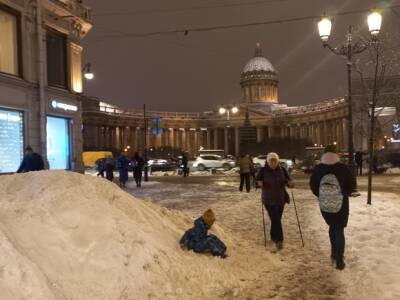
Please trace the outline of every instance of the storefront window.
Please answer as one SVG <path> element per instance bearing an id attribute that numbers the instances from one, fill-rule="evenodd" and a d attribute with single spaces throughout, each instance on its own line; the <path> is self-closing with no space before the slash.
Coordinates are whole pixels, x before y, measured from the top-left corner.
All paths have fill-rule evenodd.
<path id="1" fill-rule="evenodd" d="M 23 156 L 23 114 L 22 112 L 0 109 L 0 173 L 16 172 L 22 160 Z"/>
<path id="2" fill-rule="evenodd" d="M 17 16 L 8 12 L 0 6 L 0 72 L 9 73 L 9 74 L 18 75 L 18 31 L 17 24 L 18 20 Z"/>
<path id="3" fill-rule="evenodd" d="M 63 170 L 70 169 L 70 142 L 69 123 L 69 119 L 49 116 L 47 119 L 47 156 L 49 164 L 49 169 L 59 169 Z"/>

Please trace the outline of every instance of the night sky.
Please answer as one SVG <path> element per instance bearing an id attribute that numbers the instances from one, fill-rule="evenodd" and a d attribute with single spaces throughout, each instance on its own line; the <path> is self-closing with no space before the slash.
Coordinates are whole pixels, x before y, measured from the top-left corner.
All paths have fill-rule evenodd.
<path id="1" fill-rule="evenodd" d="M 83 2 L 93 9 L 94 27 L 84 40 L 84 63 L 90 62 L 96 78 L 89 82 L 85 82 L 85 94 L 98 97 L 104 101 L 125 107 L 140 108 L 145 102 L 150 110 L 179 111 L 203 111 L 215 109 L 219 104 L 240 102 L 240 74 L 247 61 L 253 57 L 256 42 L 261 41 L 264 56 L 268 58 L 278 72 L 279 84 L 279 102 L 292 106 L 313 103 L 335 97 L 343 96 L 347 90 L 345 61 L 322 47 L 317 30 L 317 20 L 307 20 L 281 24 L 265 25 L 200 32 L 165 34 L 136 37 L 131 35 L 155 32 L 269 21 L 341 12 L 374 8 L 379 1 L 373 0 L 200 0 L 195 1 L 181 0 L 115 0 L 111 1 L 87 0 Z M 366 23 L 367 13 L 334 17 L 331 44 L 336 45 L 344 41 L 348 26 L 352 25 L 363 35 L 369 36 Z M 399 37 L 400 27 L 400 7 L 395 12 L 388 10 L 384 15 L 382 32 Z M 162 10 L 234 4 L 245 3 L 249 5 L 168 12 L 156 12 Z M 400 0 L 387 2 L 392 5 L 400 5 Z"/>

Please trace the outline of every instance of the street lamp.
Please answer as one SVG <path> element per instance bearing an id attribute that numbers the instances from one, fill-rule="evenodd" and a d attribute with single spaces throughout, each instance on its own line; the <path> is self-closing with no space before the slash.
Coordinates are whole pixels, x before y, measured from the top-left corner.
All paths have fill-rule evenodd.
<path id="1" fill-rule="evenodd" d="M 239 112 L 239 110 L 237 106 L 233 105 L 224 105 L 219 108 L 219 114 L 222 115 L 226 114 L 226 117 L 229 122 L 230 119 L 230 113 L 235 114 Z"/>
<path id="2" fill-rule="evenodd" d="M 83 73 L 85 78 L 88 80 L 92 80 L 94 77 L 93 71 L 92 73 L 90 69 L 91 67 L 91 63 L 88 63 L 83 67 L 82 72 Z"/>
<path id="3" fill-rule="evenodd" d="M 323 47 L 329 49 L 335 54 L 346 58 L 347 71 L 348 75 L 348 124 L 348 147 L 349 159 L 348 164 L 355 179 L 356 177 L 356 166 L 354 160 L 353 128 L 352 105 L 352 91 L 351 78 L 353 62 L 353 56 L 364 51 L 376 42 L 381 27 L 382 17 L 380 13 L 375 11 L 369 15 L 367 20 L 370 33 L 372 36 L 372 41 L 365 42 L 361 41 L 353 42 L 353 30 L 352 26 L 349 26 L 347 36 L 347 41 L 345 44 L 338 47 L 333 47 L 327 43 L 331 34 L 332 22 L 330 18 L 326 16 L 323 17 L 318 24 L 319 35 L 323 43 Z"/>

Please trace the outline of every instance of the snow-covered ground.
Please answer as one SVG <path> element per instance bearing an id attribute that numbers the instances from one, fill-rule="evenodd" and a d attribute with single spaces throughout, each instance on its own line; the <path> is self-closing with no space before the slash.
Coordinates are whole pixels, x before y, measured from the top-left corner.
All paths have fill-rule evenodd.
<path id="1" fill-rule="evenodd" d="M 383 193 L 373 193 L 373 206 L 366 205 L 366 194 L 361 192 L 361 197 L 351 198 L 349 225 L 346 230 L 346 260 L 347 266 L 344 271 L 337 271 L 329 260 L 330 250 L 327 228 L 320 214 L 317 202 L 308 190 L 295 189 L 294 193 L 306 247 L 302 249 L 293 203 L 286 207 L 284 215 L 285 246 L 282 252 L 272 253 L 273 245 L 269 242 L 265 251 L 263 245 L 261 206 L 259 192 L 241 193 L 237 192 L 237 186 L 231 182 L 219 181 L 206 187 L 201 184 L 171 184 L 161 183 L 150 188 L 129 190 L 138 197 L 149 199 L 166 207 L 178 209 L 193 217 L 197 216 L 208 207 L 212 207 L 217 213 L 217 224 L 221 225 L 227 232 L 243 241 L 255 251 L 246 259 L 258 261 L 254 270 L 258 275 L 247 295 L 251 299 L 263 299 L 270 297 L 280 299 L 400 299 L 400 261 L 398 254 L 400 247 L 400 200 L 399 194 Z M 267 265 L 265 257 L 282 265 L 277 268 Z M 270 223 L 266 217 L 268 229 Z"/>
<path id="2" fill-rule="evenodd" d="M 305 241 L 305 249 L 301 246 L 293 204 L 286 207 L 284 215 L 285 244 L 283 250 L 276 253 L 270 242 L 265 250 L 262 229 L 260 192 L 238 193 L 236 184 L 230 181 L 217 181 L 206 184 L 169 183 L 149 182 L 139 189 L 130 182 L 127 190 L 133 197 L 105 179 L 64 172 L 44 171 L 0 177 L 1 200 L 0 205 L 0 299 L 268 299 L 400 299 L 400 260 L 397 255 L 400 248 L 400 199 L 399 194 L 375 193 L 372 206 L 366 206 L 366 195 L 351 199 L 349 226 L 346 231 L 346 269 L 340 273 L 331 265 L 327 228 L 322 219 L 315 199 L 307 190 L 295 189 L 294 193 Z M 208 207 L 212 207 L 218 217 L 212 232 L 227 243 L 229 258 L 223 259 L 181 250 L 177 242 L 185 230 L 191 226 L 191 217 L 197 217 Z"/>

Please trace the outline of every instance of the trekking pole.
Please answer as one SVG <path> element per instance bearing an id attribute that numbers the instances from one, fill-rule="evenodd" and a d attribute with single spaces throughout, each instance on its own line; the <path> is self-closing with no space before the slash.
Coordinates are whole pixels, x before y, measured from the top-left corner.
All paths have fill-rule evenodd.
<path id="1" fill-rule="evenodd" d="M 302 234 L 302 232 L 300 224 L 298 215 L 297 210 L 296 204 L 295 203 L 295 199 L 293 193 L 293 189 L 291 189 L 291 193 L 292 197 L 295 210 L 298 226 L 301 239 L 303 248 L 304 246 L 304 242 Z"/>
<path id="2" fill-rule="evenodd" d="M 264 208 L 262 198 L 261 200 L 262 215 L 263 225 L 264 241 L 264 245 L 266 249 L 266 230 L 265 223 L 264 212 Z"/>

